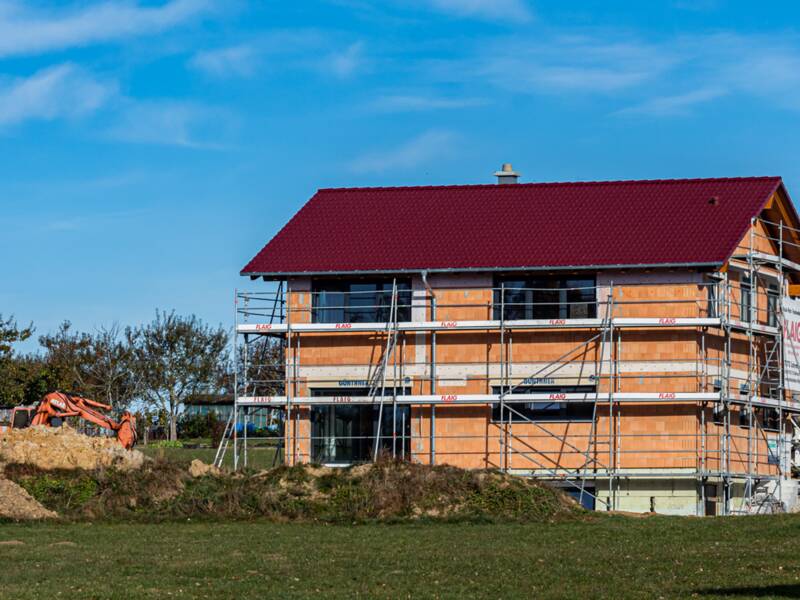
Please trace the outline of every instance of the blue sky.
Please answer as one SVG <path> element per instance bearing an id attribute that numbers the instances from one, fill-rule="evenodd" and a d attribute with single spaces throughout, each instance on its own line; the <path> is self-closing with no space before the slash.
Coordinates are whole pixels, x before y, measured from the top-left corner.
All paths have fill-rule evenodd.
<path id="1" fill-rule="evenodd" d="M 431 0 L 340 0 L 288 2 L 217 0 L 34 2 L 0 0 L 0 312 L 47 332 L 65 318 L 84 330 L 111 323 L 132 324 L 152 318 L 156 307 L 194 313 L 213 323 L 231 324 L 234 288 L 259 288 L 237 272 L 318 187 L 490 182 L 501 162 L 511 161 L 527 181 L 762 175 L 783 175 L 791 193 L 800 194 L 796 139 L 800 139 L 800 7 L 796 2 L 657 1 Z"/>

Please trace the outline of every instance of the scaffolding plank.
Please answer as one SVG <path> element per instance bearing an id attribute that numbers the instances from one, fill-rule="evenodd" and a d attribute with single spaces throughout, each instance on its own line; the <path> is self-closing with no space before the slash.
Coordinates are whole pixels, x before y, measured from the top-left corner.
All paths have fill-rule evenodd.
<path id="1" fill-rule="evenodd" d="M 290 330 L 295 333 L 354 332 L 367 332 L 386 331 L 386 323 L 297 323 L 290 326 L 285 323 L 278 324 L 258 323 L 237 324 L 237 332 L 251 334 L 283 333 Z M 612 320 L 614 327 L 629 328 L 674 327 L 709 327 L 720 326 L 722 322 L 720 318 L 674 318 L 670 317 L 654 318 L 643 318 L 617 317 Z M 414 321 L 398 323 L 397 330 L 402 331 L 485 330 L 500 330 L 501 320 L 453 320 L 451 321 Z M 517 330 L 534 329 L 596 329 L 603 326 L 603 319 L 534 319 L 532 320 L 511 320 L 504 323 L 505 329 Z M 767 326 L 758 326 L 768 330 Z"/>
<path id="2" fill-rule="evenodd" d="M 613 393 L 613 401 L 618 402 L 663 402 L 670 403 L 708 401 L 720 401 L 720 393 L 655 392 L 649 393 L 618 393 Z M 395 397 L 398 404 L 492 404 L 500 401 L 500 394 L 435 394 L 433 395 L 399 395 Z M 503 400 L 507 403 L 538 402 L 544 403 L 569 402 L 608 402 L 610 394 L 588 392 L 586 393 L 544 393 L 510 394 L 505 395 Z M 293 405 L 369 404 L 378 404 L 380 400 L 369 396 L 352 396 L 344 393 L 336 396 L 292 397 L 291 401 Z M 239 406 L 285 406 L 289 400 L 287 396 L 242 396 L 236 399 Z"/>
<path id="3" fill-rule="evenodd" d="M 756 251 L 752 251 L 749 255 L 752 259 L 777 265 L 777 264 L 781 264 L 785 267 L 795 271 L 800 272 L 800 264 L 792 261 L 784 257 L 780 257 L 777 255 Z M 748 260 L 748 254 L 736 254 L 731 258 L 746 261 Z"/>
<path id="4" fill-rule="evenodd" d="M 730 320 L 729 323 L 732 328 L 737 330 L 746 331 L 751 329 L 754 331 L 775 336 L 779 334 L 779 330 L 777 327 L 769 326 L 757 323 L 748 322 L 737 320 Z"/>

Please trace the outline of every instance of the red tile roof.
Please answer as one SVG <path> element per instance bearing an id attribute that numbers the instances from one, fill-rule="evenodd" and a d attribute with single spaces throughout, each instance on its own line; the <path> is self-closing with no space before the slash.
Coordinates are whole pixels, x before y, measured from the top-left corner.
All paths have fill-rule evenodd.
<path id="1" fill-rule="evenodd" d="M 719 265 L 726 261 L 772 194 L 783 185 L 779 177 L 737 178 L 414 187 L 320 189 L 305 205 L 244 268 L 241 274 L 276 276 L 298 274 L 547 268 L 678 265 Z"/>

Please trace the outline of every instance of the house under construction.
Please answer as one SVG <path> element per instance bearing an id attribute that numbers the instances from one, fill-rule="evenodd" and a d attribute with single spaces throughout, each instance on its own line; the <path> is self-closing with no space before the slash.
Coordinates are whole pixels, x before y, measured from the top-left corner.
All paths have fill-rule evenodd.
<path id="1" fill-rule="evenodd" d="M 700 515 L 747 513 L 792 509 L 799 493 L 792 472 L 793 442 L 800 397 L 800 300 L 800 221 L 780 177 L 523 184 L 506 164 L 493 185 L 321 189 L 242 270 L 242 276 L 276 282 L 276 291 L 237 294 L 236 325 L 241 363 L 234 415 L 219 453 L 230 447 L 239 466 L 247 462 L 248 422 L 264 411 L 280 415 L 283 461 L 347 465 L 385 455 L 421 463 L 497 469 L 547 480 L 564 488 L 590 508 Z M 266 371 L 255 348 L 266 339 L 281 344 L 280 365 Z"/>

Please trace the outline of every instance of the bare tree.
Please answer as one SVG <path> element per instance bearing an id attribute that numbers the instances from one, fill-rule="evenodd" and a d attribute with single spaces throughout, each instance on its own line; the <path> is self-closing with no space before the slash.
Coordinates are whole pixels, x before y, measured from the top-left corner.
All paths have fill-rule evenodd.
<path id="1" fill-rule="evenodd" d="M 245 351 L 244 343 L 237 346 L 237 360 L 235 365 L 231 364 L 227 365 L 220 384 L 221 388 L 228 392 L 233 392 L 234 372 L 235 368 L 240 388 L 239 392 L 246 395 L 264 396 L 269 395 L 278 395 L 284 392 L 285 384 L 285 354 L 283 343 L 277 339 L 264 336 L 250 341 Z M 248 389 L 243 389 L 243 381 L 248 382 Z"/>
<path id="2" fill-rule="evenodd" d="M 103 327 L 93 334 L 71 331 L 71 324 L 66 320 L 54 334 L 40 336 L 40 343 L 45 350 L 44 360 L 50 377 L 50 386 L 54 389 L 82 394 L 111 405 L 118 409 L 126 408 L 134 398 L 138 387 L 136 373 L 133 369 L 133 351 L 116 323 L 109 328 Z"/>
<path id="3" fill-rule="evenodd" d="M 175 314 L 157 311 L 156 317 L 151 323 L 126 330 L 126 337 L 132 350 L 134 368 L 141 386 L 141 396 L 149 403 L 167 412 L 169 424 L 169 436 L 171 440 L 177 439 L 177 420 L 183 404 L 190 395 L 202 392 L 216 391 L 209 388 L 217 388 L 228 357 L 228 336 L 224 328 L 211 328 L 194 315 L 183 317 Z"/>
<path id="4" fill-rule="evenodd" d="M 123 336 L 118 323 L 108 327 L 102 327 L 92 336 L 83 356 L 80 367 L 87 390 L 96 398 L 119 409 L 128 407 L 140 388 L 137 372 L 133 367 L 133 349 Z"/>

